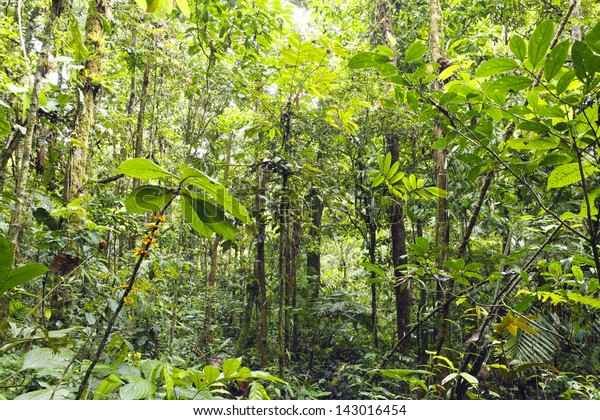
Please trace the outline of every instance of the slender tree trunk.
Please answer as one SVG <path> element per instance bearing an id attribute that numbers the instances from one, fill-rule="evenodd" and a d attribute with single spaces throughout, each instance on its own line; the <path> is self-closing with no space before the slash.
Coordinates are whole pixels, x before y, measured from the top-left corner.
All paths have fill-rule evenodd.
<path id="1" fill-rule="evenodd" d="M 307 202 L 309 206 L 311 224 L 309 231 L 307 249 L 307 279 L 312 295 L 313 301 L 319 297 L 321 282 L 321 230 L 323 211 L 323 202 L 317 187 L 312 187 L 309 191 L 307 197 Z"/>
<path id="2" fill-rule="evenodd" d="M 22 222 L 24 202 L 27 188 L 27 183 L 30 172 L 30 163 L 34 132 L 37 124 L 39 107 L 40 105 L 39 99 L 42 83 L 43 76 L 46 68 L 46 61 L 51 44 L 54 21 L 58 16 L 61 6 L 60 0 L 53 0 L 50 15 L 47 20 L 41 38 L 42 44 L 35 73 L 27 119 L 26 131 L 23 142 L 21 162 L 15 187 L 16 191 L 16 199 L 15 208 L 12 215 L 9 227 L 8 238 L 13 245 L 15 257 L 19 252 L 19 239 L 22 227 Z"/>
<path id="3" fill-rule="evenodd" d="M 263 198 L 265 194 L 268 181 L 268 176 L 264 168 L 258 167 L 257 172 L 256 208 L 257 212 L 256 224 L 257 226 L 256 245 L 256 257 L 254 269 L 258 288 L 258 293 L 256 301 L 256 343 L 258 359 L 261 368 L 266 366 L 267 362 L 267 320 L 268 316 L 267 305 L 267 289 L 265 271 L 265 252 L 266 226 Z"/>
<path id="4" fill-rule="evenodd" d="M 436 259 L 436 266 L 441 269 L 448 258 L 449 246 L 449 218 L 448 203 L 446 198 L 438 198 L 437 204 L 435 245 L 439 248 Z M 429 34 L 430 50 L 433 61 L 439 63 L 444 66 L 446 60 L 443 49 L 442 18 L 442 11 L 438 0 L 429 0 L 430 28 Z M 443 190 L 448 191 L 446 148 L 438 148 L 433 150 L 434 160 L 434 174 L 436 185 Z M 450 325 L 447 320 L 449 313 L 449 305 L 445 305 L 440 314 L 437 335 L 437 351 L 440 352 L 444 343 L 450 334 Z M 453 287 L 453 280 L 450 276 L 437 281 L 437 301 L 443 304 Z M 439 121 L 435 120 L 433 124 L 433 135 L 435 141 L 443 138 L 443 130 Z M 441 90 L 444 86 L 437 80 L 434 84 L 434 89 Z"/>
<path id="5" fill-rule="evenodd" d="M 142 151 L 144 147 L 144 140 L 145 118 L 148 96 L 149 76 L 151 59 L 149 57 L 146 62 L 143 77 L 140 98 L 140 105 L 138 115 L 135 146 L 134 153 L 134 158 L 142 158 Z M 133 186 L 135 188 L 139 187 L 140 183 L 140 179 L 134 179 Z"/>
<path id="6" fill-rule="evenodd" d="M 85 45 L 91 54 L 87 58 L 80 74 L 80 80 L 82 84 L 81 93 L 82 99 L 79 103 L 75 119 L 74 133 L 73 137 L 77 143 L 72 146 L 64 185 L 63 200 L 65 205 L 84 191 L 84 183 L 89 145 L 89 135 L 93 128 L 94 123 L 96 98 L 101 86 L 98 81 L 102 74 L 105 45 L 105 38 L 103 20 L 109 12 L 109 2 L 105 0 L 88 0 L 89 5 L 86 26 Z"/>
<path id="7" fill-rule="evenodd" d="M 365 167 L 362 161 L 358 159 L 357 166 L 360 177 L 356 182 L 358 193 L 362 199 L 363 203 L 363 216 L 367 232 L 366 237 L 369 262 L 374 265 L 376 264 L 376 242 L 377 224 L 373 214 L 374 206 L 374 200 L 371 189 L 365 186 Z M 376 273 L 371 271 L 370 277 L 371 283 L 370 287 L 371 291 L 371 325 L 372 331 L 371 342 L 374 349 L 378 347 L 378 292 L 376 280 Z"/>
<path id="8" fill-rule="evenodd" d="M 398 267 L 407 263 L 406 237 L 406 233 L 404 221 L 404 209 L 402 204 L 393 199 L 390 209 L 390 218 L 392 249 L 392 260 L 395 284 L 394 286 L 396 313 L 396 327 L 398 340 L 402 339 L 409 329 L 410 319 L 410 282 L 400 283 L 404 270 Z M 399 160 L 399 151 L 397 135 L 389 135 L 387 138 L 387 145 L 392 157 L 392 161 L 395 162 Z M 404 343 L 401 349 L 402 354 L 407 354 L 410 349 L 410 338 L 402 342 Z"/>
<path id="9" fill-rule="evenodd" d="M 246 303 L 242 320 L 241 319 L 240 333 L 236 345 L 236 349 L 235 353 L 236 357 L 240 357 L 246 349 L 248 345 L 251 321 L 253 312 L 253 309 L 256 305 L 258 293 L 258 283 L 253 275 L 249 280 L 246 286 Z"/>

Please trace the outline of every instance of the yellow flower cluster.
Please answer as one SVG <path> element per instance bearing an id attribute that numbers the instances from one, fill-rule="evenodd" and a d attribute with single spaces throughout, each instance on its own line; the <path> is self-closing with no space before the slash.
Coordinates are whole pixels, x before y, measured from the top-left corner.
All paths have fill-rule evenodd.
<path id="1" fill-rule="evenodd" d="M 134 298 L 131 296 L 129 296 L 124 298 L 124 303 L 127 304 L 132 304 L 134 302 Z"/>
<path id="2" fill-rule="evenodd" d="M 147 224 L 147 228 L 150 230 L 146 234 L 142 236 L 142 243 L 143 247 L 136 247 L 134 250 L 134 256 L 147 256 L 151 254 L 149 248 L 157 245 L 156 238 L 161 235 L 156 231 L 160 228 L 159 223 L 163 223 L 167 221 L 167 218 L 163 215 L 153 215 L 151 223 Z"/>

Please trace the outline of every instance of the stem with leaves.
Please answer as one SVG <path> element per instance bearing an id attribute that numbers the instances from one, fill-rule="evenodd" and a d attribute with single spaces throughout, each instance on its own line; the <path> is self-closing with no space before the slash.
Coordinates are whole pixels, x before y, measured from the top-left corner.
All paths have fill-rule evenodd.
<path id="1" fill-rule="evenodd" d="M 146 241 L 135 265 L 128 283 L 108 324 L 104 335 L 92 360 L 85 374 L 77 392 L 75 399 L 77 400 L 81 399 L 87 387 L 91 375 L 94 368 L 98 362 L 106 346 L 112 330 L 129 294 L 132 290 L 141 266 L 151 246 L 151 241 Z M 182 184 L 180 183 L 175 194 L 172 195 L 168 201 L 157 214 L 153 225 L 148 232 L 148 236 L 152 236 L 159 228 L 163 216 L 181 190 Z"/>

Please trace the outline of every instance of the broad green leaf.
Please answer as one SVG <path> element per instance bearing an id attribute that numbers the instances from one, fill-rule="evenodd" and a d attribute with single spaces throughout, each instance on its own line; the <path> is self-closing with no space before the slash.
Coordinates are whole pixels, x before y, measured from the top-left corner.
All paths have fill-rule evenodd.
<path id="1" fill-rule="evenodd" d="M 0 137 L 5 136 L 6 136 L 12 133 L 12 129 L 10 123 L 6 117 L 4 110 L 0 108 Z"/>
<path id="2" fill-rule="evenodd" d="M 559 95 L 565 92 L 575 77 L 575 71 L 573 70 L 569 70 L 571 71 L 568 71 L 560 77 L 557 83 L 556 88 L 556 93 Z"/>
<path id="3" fill-rule="evenodd" d="M 218 378 L 220 376 L 220 372 L 218 368 L 208 365 L 203 368 L 206 383 L 210 384 L 214 383 Z"/>
<path id="4" fill-rule="evenodd" d="M 151 179 L 169 177 L 173 177 L 173 175 L 150 160 L 141 158 L 134 158 L 122 162 L 117 169 L 117 173 L 118 173 L 135 178 L 142 179 Z"/>
<path id="5" fill-rule="evenodd" d="M 470 374 L 466 372 L 462 372 L 461 371 L 460 376 L 464 379 L 472 386 L 473 386 L 476 390 L 479 383 L 477 378 Z"/>
<path id="6" fill-rule="evenodd" d="M 543 60 L 554 35 L 554 24 L 550 19 L 542 22 L 537 26 L 529 40 L 528 49 L 529 60 L 535 69 L 539 63 Z"/>
<path id="7" fill-rule="evenodd" d="M 235 242 L 236 234 L 235 228 L 230 220 L 226 218 L 223 211 L 209 202 L 204 200 L 200 195 L 189 192 L 191 195 L 190 203 L 193 210 L 204 225 L 224 238 Z"/>
<path id="8" fill-rule="evenodd" d="M 385 376 L 395 379 L 405 379 L 411 375 L 419 375 L 430 376 L 434 374 L 426 370 L 416 369 L 384 369 L 379 371 Z"/>
<path id="9" fill-rule="evenodd" d="M 548 150 L 555 149 L 560 144 L 560 140 L 555 137 L 521 137 L 519 138 L 512 138 L 507 141 L 507 146 L 513 149 L 518 150 Z"/>
<path id="10" fill-rule="evenodd" d="M 179 9 L 186 18 L 190 18 L 190 14 L 191 14 L 188 2 L 188 0 L 176 0 L 177 5 Z"/>
<path id="11" fill-rule="evenodd" d="M 504 94 L 511 91 L 513 92 L 517 92 L 525 89 L 532 85 L 532 81 L 530 78 L 523 76 L 504 76 L 487 85 L 484 89 L 485 93 L 489 95 L 494 94 Z"/>
<path id="12" fill-rule="evenodd" d="M 355 69 L 374 68 L 384 63 L 389 63 L 390 59 L 388 56 L 371 52 L 363 52 L 357 54 L 350 59 L 347 66 L 351 69 Z"/>
<path id="13" fill-rule="evenodd" d="M 260 383 L 255 381 L 256 382 L 252 382 L 248 396 L 248 400 L 270 400 L 270 398 L 267 393 L 265 389 Z"/>
<path id="14" fill-rule="evenodd" d="M 72 15 L 71 22 L 71 39 L 69 45 L 72 49 L 74 53 L 74 57 L 80 62 L 86 59 L 90 54 L 83 41 L 81 33 L 79 29 L 79 24 L 77 19 Z"/>
<path id="15" fill-rule="evenodd" d="M 518 35 L 515 35 L 510 39 L 509 46 L 514 55 L 521 61 L 525 61 L 527 54 L 527 47 L 525 42 L 522 37 Z"/>
<path id="16" fill-rule="evenodd" d="M 99 384 L 94 393 L 93 400 L 104 400 L 109 398 L 112 392 L 113 392 L 121 386 L 125 384 L 123 381 L 114 374 L 111 374 L 107 377 Z"/>
<path id="17" fill-rule="evenodd" d="M 405 62 L 410 62 L 420 60 L 427 51 L 427 47 L 419 39 L 410 46 L 406 52 L 405 57 Z"/>
<path id="18" fill-rule="evenodd" d="M 574 266 L 571 267 L 571 271 L 576 279 L 580 282 L 581 282 L 584 280 L 584 276 L 583 272 L 579 266 L 574 265 Z"/>
<path id="19" fill-rule="evenodd" d="M 146 0 L 147 4 L 146 11 L 149 13 L 154 13 L 157 9 L 161 1 L 162 0 Z"/>
<path id="20" fill-rule="evenodd" d="M 224 378 L 226 379 L 232 376 L 238 370 L 241 365 L 242 360 L 241 357 L 239 358 L 235 358 L 226 360 L 223 362 L 222 369 Z"/>
<path id="21" fill-rule="evenodd" d="M 547 185 L 547 189 L 558 188 L 576 183 L 582 180 L 578 161 L 576 162 L 559 166 L 554 169 L 548 178 Z M 584 177 L 587 177 L 598 170 L 595 166 L 587 162 L 583 162 L 582 166 Z"/>
<path id="22" fill-rule="evenodd" d="M 546 125 L 540 122 L 536 121 L 525 121 L 517 125 L 518 129 L 526 131 L 541 133 L 549 132 L 550 128 Z"/>
<path id="23" fill-rule="evenodd" d="M 585 84 L 590 84 L 594 78 L 596 72 L 600 72 L 600 56 L 596 55 L 586 44 L 580 41 L 574 41 L 572 48 L 572 56 L 573 66 L 577 77 Z"/>
<path id="24" fill-rule="evenodd" d="M 565 117 L 565 113 L 561 108 L 553 106 L 542 106 L 538 108 L 536 112 L 539 116 L 544 117 L 559 118 L 563 118 Z"/>
<path id="25" fill-rule="evenodd" d="M 0 282 L 0 294 L 1 294 L 14 287 L 18 286 L 39 276 L 47 272 L 47 267 L 42 264 L 38 263 L 29 263 L 25 265 L 13 270 L 9 272 L 7 276 L 3 282 Z"/>
<path id="26" fill-rule="evenodd" d="M 596 216 L 598 213 L 598 208 L 596 205 L 596 201 L 600 196 L 600 188 L 597 188 L 592 191 L 588 193 L 588 198 L 590 206 L 590 216 Z M 581 208 L 579 214 L 580 217 L 588 217 L 588 211 L 587 202 L 585 198 L 583 198 Z"/>
<path id="27" fill-rule="evenodd" d="M 558 75 L 564 64 L 568 56 L 570 45 L 570 43 L 567 39 L 554 47 L 548 56 L 544 66 L 544 76 L 548 82 L 551 80 L 557 75 Z"/>
<path id="28" fill-rule="evenodd" d="M 569 300 L 571 300 L 575 302 L 583 304 L 588 305 L 595 309 L 600 309 L 600 299 L 590 296 L 584 296 L 578 293 L 574 292 L 568 292 L 567 296 Z"/>
<path id="29" fill-rule="evenodd" d="M 13 262 L 13 247 L 9 240 L 1 236 L 0 237 L 0 288 L 5 281 L 8 274 L 11 270 Z"/>
<path id="30" fill-rule="evenodd" d="M 185 219 L 195 231 L 206 238 L 210 238 L 214 232 L 208 227 L 204 224 L 197 214 L 193 206 L 193 199 L 186 195 L 182 195 L 182 208 L 183 214 Z"/>
<path id="31" fill-rule="evenodd" d="M 600 55 L 600 21 L 586 35 L 584 40 L 587 45 L 594 51 Z"/>
<path id="32" fill-rule="evenodd" d="M 507 58 L 492 58 L 481 65 L 477 70 L 475 74 L 476 77 L 488 77 L 497 74 L 502 73 L 513 70 L 518 69 L 519 65 L 515 60 Z"/>
<path id="33" fill-rule="evenodd" d="M 378 276 L 382 278 L 386 278 L 386 274 L 385 271 L 378 266 L 369 262 L 364 261 L 360 264 L 362 267 L 378 275 Z"/>
<path id="34" fill-rule="evenodd" d="M 119 395 L 122 400 L 136 400 L 147 399 L 152 398 L 156 389 L 156 385 L 153 383 L 143 378 L 129 375 L 125 378 L 128 382 L 127 384 L 122 386 L 119 390 Z"/>
<path id="35" fill-rule="evenodd" d="M 67 365 L 74 354 L 72 350 L 64 348 L 60 348 L 57 352 L 50 348 L 37 348 L 30 351 L 24 356 L 22 370 L 31 369 L 37 370 L 42 369 L 64 369 Z"/>
<path id="36" fill-rule="evenodd" d="M 385 157 L 384 162 L 383 168 L 383 172 L 387 174 L 389 172 L 391 165 L 392 161 L 392 157 L 390 152 L 388 152 Z"/>
<path id="37" fill-rule="evenodd" d="M 167 362 L 165 361 L 163 364 L 163 374 L 165 382 L 166 396 L 167 400 L 171 400 L 172 398 L 175 385 L 173 375 L 172 368 L 171 370 Z"/>
<path id="38" fill-rule="evenodd" d="M 442 380 L 441 385 L 444 385 L 450 381 L 454 379 L 458 376 L 458 373 L 454 372 L 448 375 Z"/>
<path id="39" fill-rule="evenodd" d="M 171 190 L 162 186 L 146 185 L 134 189 L 129 195 L 125 202 L 125 206 L 128 212 L 136 213 L 159 212 L 169 201 L 175 193 Z"/>
<path id="40" fill-rule="evenodd" d="M 18 395 L 14 400 L 50 400 L 54 394 L 53 400 L 64 400 L 70 395 L 70 390 L 60 387 L 54 392 L 54 388 L 55 387 L 51 387 L 47 389 L 42 389 Z"/>
<path id="41" fill-rule="evenodd" d="M 428 192 L 435 198 L 446 198 L 447 196 L 447 191 L 435 186 L 429 186 L 422 189 Z"/>
<path id="42" fill-rule="evenodd" d="M 243 223 L 250 225 L 252 221 L 246 209 L 225 187 L 203 173 L 193 168 L 189 167 L 185 168 L 181 177 L 181 181 L 185 181 L 201 189 L 213 198 L 219 206 Z"/>

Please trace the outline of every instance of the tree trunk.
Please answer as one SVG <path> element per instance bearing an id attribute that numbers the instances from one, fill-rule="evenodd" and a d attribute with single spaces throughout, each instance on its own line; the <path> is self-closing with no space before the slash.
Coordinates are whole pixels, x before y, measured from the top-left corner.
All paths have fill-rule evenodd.
<path id="1" fill-rule="evenodd" d="M 102 73 L 105 44 L 104 28 L 103 21 L 109 12 L 109 3 L 105 0 L 89 0 L 89 6 L 86 25 L 85 45 L 90 52 L 80 73 L 81 89 L 81 100 L 76 111 L 74 133 L 73 138 L 78 142 L 72 146 L 69 158 L 69 162 L 64 185 L 63 198 L 64 204 L 68 203 L 84 191 L 84 179 L 86 171 L 87 157 L 89 149 L 88 139 L 94 124 L 96 97 L 101 87 L 98 81 L 101 77 Z"/>
<path id="2" fill-rule="evenodd" d="M 436 267 L 441 269 L 448 258 L 449 238 L 449 220 L 448 203 L 446 198 L 438 198 L 437 202 L 435 246 L 439 249 L 436 258 Z M 442 20 L 442 12 L 438 0 L 429 0 L 430 28 L 429 34 L 430 50 L 433 61 L 444 66 L 446 60 L 443 49 Z M 448 191 L 446 148 L 438 148 L 433 150 L 434 162 L 434 177 L 436 185 L 441 189 Z M 447 319 L 449 312 L 449 305 L 445 305 L 440 314 L 437 335 L 437 352 L 441 351 L 443 344 L 450 334 L 450 325 Z M 438 279 L 437 290 L 437 299 L 439 304 L 446 303 L 446 298 L 453 288 L 453 279 L 449 277 Z M 433 124 L 433 135 L 434 141 L 443 138 L 442 126 L 436 119 Z M 444 87 L 437 79 L 434 83 L 434 89 L 440 90 Z"/>
<path id="3" fill-rule="evenodd" d="M 410 282 L 400 283 L 404 270 L 398 267 L 407 263 L 406 237 L 406 233 L 404 221 L 404 206 L 393 197 L 390 209 L 390 218 L 392 249 L 392 260 L 395 284 L 394 286 L 396 313 L 396 327 L 398 340 L 402 339 L 406 334 L 409 329 L 410 319 Z M 398 139 L 396 135 L 389 135 L 387 138 L 387 145 L 392 157 L 393 163 L 399 160 L 399 154 Z M 403 342 L 402 348 L 400 350 L 403 354 L 407 354 L 410 349 L 410 338 Z"/>
<path id="4" fill-rule="evenodd" d="M 142 151 L 144 147 L 144 139 L 145 117 L 146 109 L 148 98 L 149 75 L 151 58 L 148 58 L 145 65 L 141 89 L 140 100 L 140 105 L 138 115 L 135 146 L 134 154 L 134 158 L 142 158 Z M 133 186 L 135 188 L 139 187 L 140 183 L 140 179 L 134 179 Z"/>
<path id="5" fill-rule="evenodd" d="M 265 252 L 266 224 L 263 199 L 266 191 L 266 187 L 268 180 L 267 172 L 260 166 L 257 170 L 256 208 L 257 212 L 256 223 L 257 227 L 256 244 L 256 257 L 254 269 L 258 288 L 258 293 L 256 301 L 256 346 L 259 363 L 261 368 L 265 367 L 267 363 L 267 319 L 268 315 L 267 308 L 267 289 L 265 271 Z"/>
<path id="6" fill-rule="evenodd" d="M 320 197 L 318 188 L 313 186 L 309 191 L 307 197 L 307 201 L 309 208 L 311 225 L 309 231 L 307 249 L 307 279 L 312 295 L 313 300 L 318 299 L 321 285 L 321 231 L 323 211 L 324 208 L 322 198 Z"/>
<path id="7" fill-rule="evenodd" d="M 16 182 L 16 197 L 15 208 L 12 215 L 9 227 L 8 238 L 13 245 L 15 257 L 19 252 L 19 239 L 22 227 L 23 208 L 27 187 L 27 183 L 30 171 L 30 163 L 34 132 L 37 124 L 39 107 L 40 103 L 39 98 L 42 84 L 42 80 L 46 69 L 46 61 L 50 47 L 53 29 L 53 22 L 58 16 L 61 5 L 59 0 L 53 0 L 52 5 L 51 12 L 46 22 L 41 39 L 42 43 L 35 74 L 28 114 L 27 118 L 26 131 L 23 142 L 21 162 Z"/>

